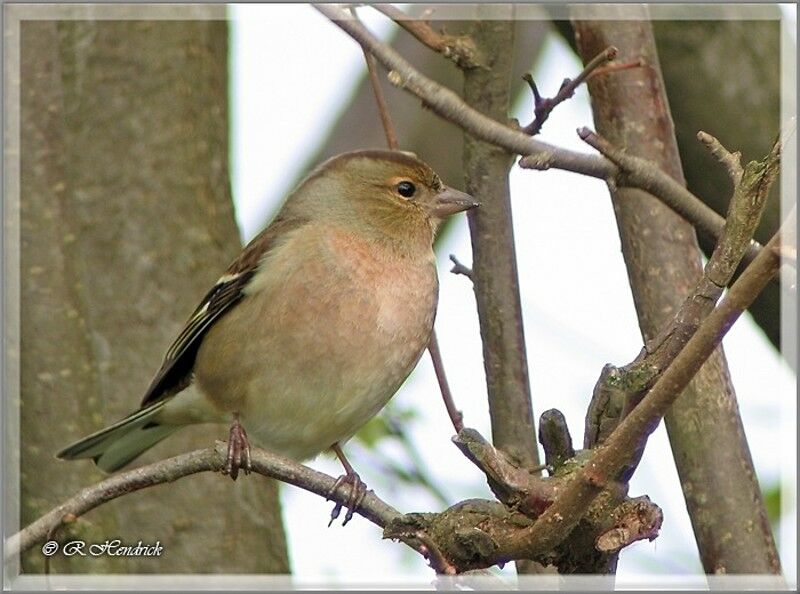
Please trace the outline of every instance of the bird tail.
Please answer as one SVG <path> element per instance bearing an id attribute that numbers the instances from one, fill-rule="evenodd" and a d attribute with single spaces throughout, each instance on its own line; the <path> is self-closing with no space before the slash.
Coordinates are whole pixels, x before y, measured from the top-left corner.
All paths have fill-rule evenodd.
<path id="1" fill-rule="evenodd" d="M 180 426 L 160 424 L 153 419 L 161 410 L 168 400 L 162 400 L 137 411 L 118 422 L 86 437 L 66 448 L 57 454 L 57 458 L 67 460 L 93 458 L 97 466 L 102 470 L 111 473 L 124 466 L 180 428 Z"/>

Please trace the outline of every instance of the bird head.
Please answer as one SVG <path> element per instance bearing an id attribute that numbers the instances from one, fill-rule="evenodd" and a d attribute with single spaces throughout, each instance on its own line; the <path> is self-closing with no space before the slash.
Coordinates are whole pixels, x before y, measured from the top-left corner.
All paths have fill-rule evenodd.
<path id="1" fill-rule="evenodd" d="M 383 150 L 363 150 L 338 155 L 321 164 L 306 178 L 296 193 L 298 200 L 303 202 L 303 212 L 314 212 L 325 219 L 354 226 L 365 232 L 372 232 L 403 241 L 431 244 L 436 231 L 443 220 L 456 213 L 479 206 L 476 200 L 469 195 L 445 185 L 434 171 L 411 152 Z"/>

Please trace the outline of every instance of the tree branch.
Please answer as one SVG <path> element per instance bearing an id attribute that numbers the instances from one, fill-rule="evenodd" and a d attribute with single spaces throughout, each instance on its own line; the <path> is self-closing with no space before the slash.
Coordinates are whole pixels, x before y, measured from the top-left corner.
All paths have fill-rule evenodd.
<path id="1" fill-rule="evenodd" d="M 399 146 L 396 132 L 380 82 L 377 72 L 376 60 L 367 47 L 363 45 L 361 47 L 363 52 L 368 72 L 370 83 L 375 101 L 378 109 L 388 148 L 391 150 L 398 150 Z M 355 8 L 351 6 L 350 11 L 354 19 L 360 23 Z"/>
<path id="2" fill-rule="evenodd" d="M 524 155 L 536 154 L 553 166 L 604 179 L 615 171 L 613 164 L 601 157 L 565 150 L 531 138 L 520 131 L 501 124 L 465 104 L 457 94 L 421 74 L 390 47 L 382 43 L 358 22 L 353 21 L 345 11 L 331 4 L 317 4 L 313 6 L 357 42 L 368 47 L 375 57 L 389 72 L 389 81 L 421 99 L 426 106 L 445 119 L 465 130 L 477 138 L 504 148 L 512 153 Z"/>
<path id="3" fill-rule="evenodd" d="M 688 191 L 682 184 L 660 170 L 651 161 L 632 155 L 627 154 L 602 137 L 584 127 L 577 130 L 579 137 L 619 167 L 618 172 L 606 179 L 615 187 L 630 187 L 645 190 L 661 201 L 700 230 L 719 241 L 726 220 Z M 761 247 L 754 239 L 745 255 L 744 262 L 751 262 Z"/>
<path id="4" fill-rule="evenodd" d="M 73 516 L 79 517 L 113 499 L 148 487 L 171 482 L 190 475 L 202 472 L 222 472 L 226 462 L 227 450 L 225 443 L 218 442 L 215 446 L 179 455 L 115 475 L 83 489 L 66 501 L 6 540 L 4 550 L 4 559 L 8 559 L 32 547 L 43 538 L 66 517 Z M 251 452 L 252 472 L 296 486 L 326 498 L 337 480 L 287 458 L 253 447 Z M 401 514 L 369 491 L 356 512 L 378 526 L 383 527 Z M 346 505 L 350 492 L 350 486 L 341 486 L 329 496 L 333 501 Z M 411 547 L 420 552 L 419 543 L 411 543 Z"/>
<path id="5" fill-rule="evenodd" d="M 734 187 L 739 185 L 743 173 L 743 169 L 741 163 L 741 153 L 738 151 L 731 153 L 714 137 L 706 132 L 700 131 L 697 135 L 698 140 L 705 145 L 711 154 L 717 158 L 717 160 L 725 166 L 727 170 Z"/>
<path id="6" fill-rule="evenodd" d="M 457 434 L 463 428 L 463 416 L 461 411 L 456 407 L 447 378 L 435 330 L 432 330 L 428 348 L 437 380 L 445 407 L 454 429 Z"/>
<path id="7" fill-rule="evenodd" d="M 461 502 L 438 514 L 401 514 L 369 491 L 356 512 L 375 524 L 384 528 L 384 538 L 399 539 L 428 559 L 432 568 L 440 574 L 451 574 L 510 561 L 509 544 L 514 533 L 530 525 L 531 521 L 518 511 L 508 509 L 502 504 L 494 501 L 472 500 Z M 114 499 L 152 486 L 169 483 L 190 475 L 203 472 L 222 472 L 227 458 L 227 445 L 218 441 L 215 446 L 183 454 L 118 474 L 85 488 L 5 541 L 4 557 L 6 561 L 29 549 L 56 531 L 62 524 L 75 522 L 78 518 Z M 515 468 L 504 457 L 473 430 L 465 429 L 458 435 L 476 454 L 476 464 L 501 481 L 508 481 L 505 492 L 510 496 L 526 493 L 529 497 L 519 500 L 519 508 L 535 515 L 550 503 L 563 480 L 546 483 L 538 476 L 532 487 L 528 479 L 532 476 L 527 470 Z M 349 487 L 343 485 L 331 494 L 336 479 L 283 457 L 254 447 L 251 451 L 252 472 L 296 486 L 345 505 L 350 495 Z M 543 560 L 559 558 L 557 554 L 545 551 Z M 603 533 L 612 529 L 615 524 L 606 524 Z M 597 515 L 602 518 L 610 515 L 606 512 Z"/>
<path id="8" fill-rule="evenodd" d="M 532 408 L 519 286 L 508 175 L 513 156 L 493 145 L 465 135 L 464 144 L 464 166 L 466 191 L 476 197 L 492 197 L 483 201 L 483 207 L 467 212 L 472 248 L 472 278 L 478 313 L 486 379 L 493 444 L 511 456 L 522 465 L 532 467 L 539 465 Z M 464 97 L 476 110 L 497 118 L 508 114 L 511 67 L 510 49 L 514 35 L 514 21 L 476 21 L 469 30 L 476 46 L 491 62 L 484 68 L 464 72 Z"/>
<path id="9" fill-rule="evenodd" d="M 461 263 L 453 253 L 449 257 L 453 265 L 450 271 L 453 274 L 466 276 L 471 282 L 473 279 L 473 273 L 472 269 Z"/>
<path id="10" fill-rule="evenodd" d="M 401 10 L 390 4 L 373 4 L 373 8 L 387 16 L 399 26 L 404 29 L 424 45 L 451 60 L 462 69 L 469 69 L 479 67 L 481 62 L 478 52 L 470 36 L 455 36 L 436 32 L 426 21 L 414 19 Z"/>
<path id="11" fill-rule="evenodd" d="M 315 8 L 359 43 L 368 47 L 373 54 L 389 71 L 389 81 L 421 99 L 424 105 L 446 120 L 458 126 L 478 139 L 494 144 L 522 157 L 519 163 L 520 167 L 542 170 L 553 168 L 570 171 L 605 180 L 618 178 L 617 185 L 638 188 L 649 192 L 702 231 L 718 239 L 724 225 L 724 219 L 701 201 L 697 197 L 651 162 L 628 156 L 623 169 L 610 160 L 602 157 L 566 150 L 532 138 L 519 130 L 511 128 L 492 119 L 465 104 L 457 94 L 421 74 L 391 48 L 382 43 L 360 24 L 349 18 L 346 12 L 333 5 L 317 4 Z M 750 262 L 760 246 L 754 242 L 754 247 L 748 251 L 744 261 Z"/>

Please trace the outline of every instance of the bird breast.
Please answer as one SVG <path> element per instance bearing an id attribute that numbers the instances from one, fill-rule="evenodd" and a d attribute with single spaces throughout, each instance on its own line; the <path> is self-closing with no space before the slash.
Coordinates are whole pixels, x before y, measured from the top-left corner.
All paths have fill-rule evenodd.
<path id="1" fill-rule="evenodd" d="M 316 228 L 311 224 L 295 231 L 265 258 L 239 305 L 221 319 L 203 340 L 195 370 L 198 387 L 217 407 L 239 412 L 247 432 L 262 446 L 299 459 L 307 458 L 351 436 L 384 406 L 414 368 L 429 340 L 436 311 L 438 284 L 432 250 L 418 254 L 403 253 L 374 240 L 367 240 L 342 229 Z M 240 342 L 228 340 L 228 336 L 243 336 Z"/>

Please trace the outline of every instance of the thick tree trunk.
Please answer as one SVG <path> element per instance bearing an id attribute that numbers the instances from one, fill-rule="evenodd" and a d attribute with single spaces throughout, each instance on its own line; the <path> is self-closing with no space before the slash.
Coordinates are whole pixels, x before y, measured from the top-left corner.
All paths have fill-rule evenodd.
<path id="1" fill-rule="evenodd" d="M 21 522 L 23 526 L 81 487 L 102 478 L 90 461 L 65 462 L 54 459 L 55 451 L 135 409 L 173 336 L 240 247 L 228 185 L 227 28 L 224 21 L 23 21 L 21 27 Z M 168 486 L 142 491 L 114 501 L 55 534 L 59 541 L 69 534 L 93 543 L 116 537 L 129 544 L 161 542 L 164 553 L 159 558 L 52 557 L 51 564 L 55 573 L 239 573 L 288 572 L 288 561 L 275 484 L 253 475 L 233 483 L 223 476 L 197 475 Z M 224 429 L 206 426 L 184 430 L 141 458 L 145 461 L 204 446 L 226 436 Z M 42 572 L 43 556 L 36 548 L 23 557 L 23 572 Z M 205 16 L 224 18 L 224 12 L 204 6 Z"/>

